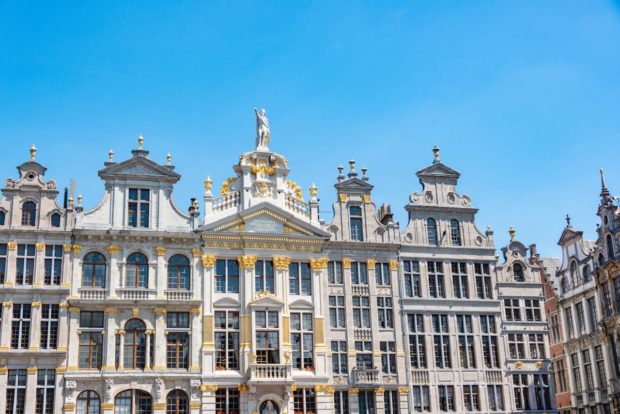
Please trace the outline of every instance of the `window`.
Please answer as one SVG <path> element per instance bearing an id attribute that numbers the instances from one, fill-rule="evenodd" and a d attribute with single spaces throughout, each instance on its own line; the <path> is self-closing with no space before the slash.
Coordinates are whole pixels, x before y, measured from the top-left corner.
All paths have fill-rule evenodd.
<path id="1" fill-rule="evenodd" d="M 54 410 L 55 382 L 56 374 L 55 369 L 38 369 L 37 372 L 36 405 L 36 414 L 54 414 Z"/>
<path id="2" fill-rule="evenodd" d="M 58 344 L 59 314 L 59 305 L 55 304 L 42 304 L 41 307 L 40 348 L 43 349 L 56 349 Z"/>
<path id="3" fill-rule="evenodd" d="M 368 341 L 355 341 L 356 359 L 356 369 L 361 370 L 366 370 L 373 369 L 372 342 Z"/>
<path id="4" fill-rule="evenodd" d="M 492 411 L 503 411 L 504 409 L 503 387 L 500 385 L 487 385 L 488 408 Z"/>
<path id="5" fill-rule="evenodd" d="M 262 260 L 257 260 L 255 267 L 255 291 L 258 293 L 267 291 L 275 294 L 274 273 L 273 261 Z M 289 267 L 289 273 L 292 266 L 296 265 L 292 263 Z M 291 285 L 291 290 L 293 289 Z"/>
<path id="6" fill-rule="evenodd" d="M 460 364 L 462 368 L 470 369 L 476 367 L 474 345 L 474 341 L 472 319 L 472 315 L 456 315 L 458 336 Z"/>
<path id="7" fill-rule="evenodd" d="M 342 262 L 334 261 L 329 261 L 328 264 L 328 276 L 329 284 L 336 284 L 340 285 L 343 284 L 343 271 Z"/>
<path id="8" fill-rule="evenodd" d="M 513 385 L 515 404 L 517 410 L 522 411 L 530 410 L 530 405 L 528 391 L 528 380 L 527 375 L 520 374 L 518 375 L 513 375 Z"/>
<path id="9" fill-rule="evenodd" d="M 525 305 L 525 315 L 527 321 L 541 321 L 540 300 L 536 299 L 525 299 L 524 303 Z"/>
<path id="10" fill-rule="evenodd" d="M 80 317 L 79 367 L 82 369 L 100 369 L 102 364 L 103 344 L 104 313 L 101 311 L 81 311 L 79 315 Z"/>
<path id="11" fill-rule="evenodd" d="M 598 379 L 599 383 L 599 387 L 603 389 L 607 387 L 607 378 L 605 368 L 605 362 L 604 358 L 602 345 L 599 345 L 594 348 Z"/>
<path id="12" fill-rule="evenodd" d="M 570 290 L 568 281 L 566 277 L 562 277 L 560 283 L 560 289 L 561 293 L 565 293 L 569 290 Z"/>
<path id="13" fill-rule="evenodd" d="M 360 207 L 356 206 L 352 206 L 349 208 L 350 218 L 350 232 L 351 240 L 356 241 L 363 241 L 363 229 L 362 212 Z"/>
<path id="14" fill-rule="evenodd" d="M 25 414 L 25 409 L 26 385 L 27 373 L 26 369 L 9 369 L 8 373 L 6 393 L 6 414 Z"/>
<path id="15" fill-rule="evenodd" d="M 183 390 L 176 389 L 169 392 L 166 398 L 166 414 L 189 414 L 189 402 L 187 394 Z"/>
<path id="16" fill-rule="evenodd" d="M 234 388 L 219 388 L 216 392 L 216 399 L 215 403 L 216 407 L 216 414 L 240 414 L 240 393 L 238 389 Z"/>
<path id="17" fill-rule="evenodd" d="M 335 414 L 349 414 L 349 398 L 348 391 L 338 390 L 340 391 L 335 391 L 334 396 L 334 408 Z"/>
<path id="18" fill-rule="evenodd" d="M 346 328 L 346 320 L 345 297 L 343 296 L 329 296 L 329 305 L 330 323 L 332 328 Z"/>
<path id="19" fill-rule="evenodd" d="M 129 189 L 128 218 L 128 225 L 131 227 L 138 227 L 149 228 L 150 190 L 146 189 Z"/>
<path id="20" fill-rule="evenodd" d="M 594 381 L 592 367 L 592 362 L 590 356 L 590 351 L 586 349 L 582 351 L 583 369 L 584 367 L 586 391 L 594 391 Z"/>
<path id="21" fill-rule="evenodd" d="M 62 259 L 63 251 L 62 245 L 45 245 L 45 268 L 44 283 L 47 285 L 60 285 L 62 272 Z"/>
<path id="22" fill-rule="evenodd" d="M 374 392 L 370 391 L 360 391 L 358 395 L 359 414 L 375 414 L 375 401 Z"/>
<path id="23" fill-rule="evenodd" d="M 421 297 L 421 284 L 420 277 L 419 262 L 415 261 L 405 260 L 403 263 L 404 274 L 405 292 L 405 296 L 410 297 Z"/>
<path id="24" fill-rule="evenodd" d="M 392 341 L 386 342 L 382 341 L 380 344 L 380 349 L 382 354 L 381 358 L 382 362 L 382 369 L 383 373 L 388 374 L 397 374 L 396 361 L 396 343 Z"/>
<path id="25" fill-rule="evenodd" d="M 591 275 L 592 277 L 590 266 L 588 265 L 584 265 L 582 269 L 582 274 L 583 282 L 585 283 L 591 280 Z"/>
<path id="26" fill-rule="evenodd" d="M 96 287 L 101 288 L 105 288 L 106 274 L 106 258 L 100 253 L 96 252 L 92 252 L 87 254 L 84 258 L 82 266 L 82 288 Z"/>
<path id="27" fill-rule="evenodd" d="M 593 297 L 587 298 L 588 315 L 589 323 L 589 332 L 592 333 L 596 331 L 598 326 L 597 309 L 596 303 L 596 299 L 593 295 Z"/>
<path id="28" fill-rule="evenodd" d="M 31 201 L 23 202 L 22 209 L 22 220 L 21 224 L 25 226 L 36 226 L 36 221 L 37 207 L 35 203 Z"/>
<path id="29" fill-rule="evenodd" d="M 467 272 L 466 263 L 462 262 L 452 262 L 451 267 L 453 282 L 453 296 L 456 298 L 469 298 L 469 294 L 468 279 Z"/>
<path id="30" fill-rule="evenodd" d="M 616 314 L 620 314 L 620 277 L 616 277 L 613 281 L 614 292 L 615 298 L 616 310 Z"/>
<path id="31" fill-rule="evenodd" d="M 367 273 L 367 264 L 363 262 L 351 262 L 351 275 L 353 284 L 361 284 L 366 285 L 368 284 Z"/>
<path id="32" fill-rule="evenodd" d="M 188 312 L 167 312 L 167 328 L 166 339 L 167 347 L 166 351 L 167 355 L 167 368 L 172 369 L 186 369 L 189 367 L 190 337 L 189 331 L 190 327 L 190 318 Z"/>
<path id="33" fill-rule="evenodd" d="M 601 290 L 602 300 L 604 307 L 605 312 L 605 316 L 607 317 L 611 316 L 613 312 L 612 311 L 611 296 L 608 282 L 603 282 L 601 285 L 602 289 Z"/>
<path id="34" fill-rule="evenodd" d="M 437 227 L 436 220 L 432 218 L 428 218 L 427 221 L 427 232 L 428 244 L 431 245 L 436 245 L 438 244 L 438 240 Z"/>
<path id="35" fill-rule="evenodd" d="M 391 285 L 391 276 L 388 263 L 376 263 L 375 268 L 376 285 L 381 286 L 387 286 Z"/>
<path id="36" fill-rule="evenodd" d="M 148 272 L 149 274 L 148 265 L 148 260 L 146 256 L 140 253 L 132 253 L 127 259 L 127 263 L 125 287 L 132 288 L 148 288 Z"/>
<path id="37" fill-rule="evenodd" d="M 115 414 L 152 414 L 152 398 L 149 393 L 139 390 L 128 390 L 117 394 L 114 405 L 115 409 Z"/>
<path id="38" fill-rule="evenodd" d="M 396 390 L 385 390 L 384 393 L 384 414 L 399 414 L 399 403 L 398 394 Z"/>
<path id="39" fill-rule="evenodd" d="M 144 322 L 138 319 L 131 319 L 125 325 L 125 329 L 123 350 L 124 356 L 123 363 L 123 367 L 127 369 L 144 369 L 147 349 L 146 348 L 146 328 Z"/>
<path id="40" fill-rule="evenodd" d="M 453 218 L 450 222 L 450 224 L 451 244 L 454 246 L 461 246 L 461 239 L 460 226 L 458 220 L 454 219 Z"/>
<path id="41" fill-rule="evenodd" d="M 585 316 L 584 312 L 583 303 L 582 302 L 578 302 L 575 306 L 576 314 L 577 332 L 580 334 L 585 334 L 586 330 L 585 321 Z"/>
<path id="42" fill-rule="evenodd" d="M 31 304 L 14 304 L 13 307 L 12 332 L 11 341 L 11 349 L 28 349 L 29 345 L 30 328 L 31 318 Z"/>
<path id="43" fill-rule="evenodd" d="M 18 244 L 17 251 L 17 259 L 16 263 L 17 267 L 16 272 L 16 285 L 33 285 L 35 266 L 35 244 Z"/>
<path id="44" fill-rule="evenodd" d="M 52 227 L 60 227 L 61 225 L 61 215 L 57 213 L 53 213 L 50 218 L 50 222 Z"/>
<path id="45" fill-rule="evenodd" d="M 579 275 L 578 274 L 577 263 L 576 261 L 572 261 L 570 265 L 570 277 L 572 284 L 572 286 L 576 287 L 576 286 L 580 285 Z"/>
<path id="46" fill-rule="evenodd" d="M 7 244 L 5 243 L 0 243 L 0 284 L 4 284 L 6 280 L 7 260 Z"/>
<path id="47" fill-rule="evenodd" d="M 450 356 L 450 339 L 449 335 L 447 315 L 440 315 L 434 314 L 432 317 L 433 330 L 435 334 L 433 338 L 434 343 L 435 365 L 438 368 L 451 368 L 452 366 Z"/>
<path id="48" fill-rule="evenodd" d="M 510 333 L 508 335 L 509 351 L 509 355 L 511 359 L 525 359 L 525 347 L 523 334 Z"/>
<path id="49" fill-rule="evenodd" d="M 305 370 L 314 370 L 313 353 L 313 317 L 312 313 L 291 313 L 291 343 L 293 354 L 293 368 Z"/>
<path id="50" fill-rule="evenodd" d="M 335 374 L 348 374 L 347 348 L 346 341 L 331 341 L 332 359 L 332 372 Z"/>
<path id="51" fill-rule="evenodd" d="M 602 253 L 601 252 L 598 256 L 597 262 L 600 267 L 602 267 L 604 265 L 605 261 L 604 257 Z"/>
<path id="52" fill-rule="evenodd" d="M 381 297 L 377 297 L 378 319 L 380 328 L 389 329 L 393 328 L 393 302 L 391 297 L 383 297 L 379 296 Z"/>
<path id="53" fill-rule="evenodd" d="M 480 315 L 480 321 L 482 337 L 481 336 L 482 344 L 483 359 L 486 368 L 499 368 L 498 338 L 496 334 L 497 330 L 496 323 L 494 315 Z"/>
<path id="54" fill-rule="evenodd" d="M 309 263 L 291 263 L 289 266 L 289 284 L 290 294 L 295 295 L 312 295 L 312 283 L 311 272 Z"/>
<path id="55" fill-rule="evenodd" d="M 572 314 L 572 310 L 570 307 L 566 307 L 568 308 L 565 308 L 565 319 L 567 335 L 569 339 L 571 339 L 575 337 L 574 327 L 573 322 Z"/>
<path id="56" fill-rule="evenodd" d="M 353 310 L 354 326 L 358 328 L 370 328 L 370 306 L 368 297 L 354 296 L 352 298 Z"/>
<path id="57" fill-rule="evenodd" d="M 536 406 L 538 410 L 551 410 L 552 408 L 549 382 L 549 378 L 547 374 L 533 374 L 534 393 L 536 402 Z"/>
<path id="58" fill-rule="evenodd" d="M 278 364 L 280 359 L 279 356 L 279 316 L 277 311 L 256 311 L 255 314 L 256 338 L 256 349 L 257 363 L 262 364 Z"/>
<path id="59" fill-rule="evenodd" d="M 429 293 L 431 297 L 436 298 L 445 298 L 445 290 L 443 270 L 443 263 L 439 262 L 427 262 L 428 275 L 429 281 Z"/>
<path id="60" fill-rule="evenodd" d="M 94 391 L 87 390 L 80 393 L 77 399 L 77 414 L 100 414 L 100 399 L 97 393 Z"/>
<path id="61" fill-rule="evenodd" d="M 293 392 L 294 402 L 294 414 L 312 414 L 316 413 L 316 407 L 315 394 L 313 389 L 309 388 L 298 388 Z"/>
<path id="62" fill-rule="evenodd" d="M 561 359 L 555 363 L 556 382 L 558 386 L 558 390 L 561 392 L 567 392 L 567 386 L 565 366 L 564 359 Z"/>
<path id="63" fill-rule="evenodd" d="M 489 267 L 489 263 L 474 263 L 474 270 L 476 282 L 476 287 L 477 297 L 480 299 L 493 299 L 492 290 L 492 286 Z"/>
<path id="64" fill-rule="evenodd" d="M 412 389 L 412 393 L 413 407 L 415 412 L 430 412 L 430 408 L 429 387 L 427 386 L 418 386 L 414 385 Z"/>
<path id="65" fill-rule="evenodd" d="M 6 213 L 4 211 L 0 210 L 0 224 L 1 226 L 5 225 L 5 219 Z"/>
<path id="66" fill-rule="evenodd" d="M 215 311 L 215 332 L 216 364 L 216 370 L 239 370 L 239 355 L 240 341 L 239 312 L 235 311 Z"/>
<path id="67" fill-rule="evenodd" d="M 543 334 L 528 334 L 528 338 L 530 353 L 530 359 L 545 359 L 545 344 Z"/>
<path id="68" fill-rule="evenodd" d="M 454 396 L 454 386 L 442 385 L 438 385 L 439 406 L 440 410 L 445 412 L 450 411 L 456 411 L 455 407 Z"/>
<path id="69" fill-rule="evenodd" d="M 523 265 L 519 263 L 515 263 L 513 266 L 514 279 L 518 282 L 524 282 L 525 280 L 525 275 Z"/>
<path id="70" fill-rule="evenodd" d="M 577 353 L 573 353 L 572 355 L 571 353 L 571 363 L 574 383 L 576 392 L 580 393 L 583 391 L 581 379 L 581 375 L 580 371 L 578 354 Z"/>
<path id="71" fill-rule="evenodd" d="M 469 412 L 476 411 L 480 411 L 480 402 L 479 389 L 478 385 L 463 385 L 463 396 L 464 406 Z"/>
<path id="72" fill-rule="evenodd" d="M 504 299 L 504 304 L 505 316 L 507 321 L 521 321 L 520 305 L 518 299 Z"/>
<path id="73" fill-rule="evenodd" d="M 215 291 L 219 293 L 239 293 L 239 266 L 237 260 L 229 260 L 219 259 L 216 260 L 215 273 Z"/>
<path id="74" fill-rule="evenodd" d="M 548 321 L 549 319 L 550 331 L 549 329 L 550 335 L 550 340 L 552 344 L 556 343 L 561 342 L 560 328 L 559 323 L 558 316 L 556 315 L 550 315 Z"/>
<path id="75" fill-rule="evenodd" d="M 409 337 L 410 357 L 411 367 L 415 369 L 427 368 L 426 353 L 426 347 L 424 331 L 424 320 L 422 314 L 408 314 L 408 325 L 410 334 Z"/>
<path id="76" fill-rule="evenodd" d="M 607 235 L 606 238 L 606 243 L 608 259 L 614 259 L 614 248 L 612 239 L 611 235 Z"/>
<path id="77" fill-rule="evenodd" d="M 188 258 L 182 255 L 173 255 L 168 262 L 168 289 L 190 290 L 190 278 L 191 277 L 190 262 Z"/>

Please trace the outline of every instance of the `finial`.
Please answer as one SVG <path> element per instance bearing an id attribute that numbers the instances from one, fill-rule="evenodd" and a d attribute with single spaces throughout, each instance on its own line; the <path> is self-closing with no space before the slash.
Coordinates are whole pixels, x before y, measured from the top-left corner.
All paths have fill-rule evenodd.
<path id="1" fill-rule="evenodd" d="M 69 196 L 68 199 L 68 205 L 70 209 L 73 209 L 74 207 L 74 200 L 72 196 Z"/>
<path id="2" fill-rule="evenodd" d="M 601 192 L 600 196 L 602 197 L 604 201 L 608 201 L 610 198 L 610 193 L 606 185 L 604 173 L 604 169 L 602 168 L 600 169 L 601 183 Z"/>
<path id="3" fill-rule="evenodd" d="M 83 207 L 83 198 L 82 194 L 79 194 L 78 197 L 78 207 Z"/>
<path id="4" fill-rule="evenodd" d="M 345 177 L 343 173 L 344 167 L 341 165 L 340 164 L 337 168 L 339 172 L 338 178 L 337 176 L 338 181 L 340 181 L 344 180 Z"/>
<path id="5" fill-rule="evenodd" d="M 509 231 L 510 239 L 511 241 L 515 239 L 516 231 L 513 226 L 510 226 Z"/>
<path id="6" fill-rule="evenodd" d="M 440 157 L 440 148 L 436 145 L 434 145 L 433 149 L 432 149 L 434 157 L 434 159 L 433 163 L 439 163 L 441 162 Z"/>
<path id="7" fill-rule="evenodd" d="M 567 223 L 567 227 L 571 227 L 571 217 L 567 214 L 565 218 L 565 219 Z"/>
<path id="8" fill-rule="evenodd" d="M 204 181 L 204 187 L 206 192 L 210 192 L 212 188 L 212 181 L 210 177 L 211 176 L 207 176 L 207 177 Z"/>
<path id="9" fill-rule="evenodd" d="M 36 159 L 37 149 L 35 145 L 33 143 L 30 149 L 30 160 L 33 161 Z"/>
<path id="10" fill-rule="evenodd" d="M 315 198 L 317 194 L 317 188 L 313 182 L 309 188 L 309 191 L 311 198 Z"/>
<path id="11" fill-rule="evenodd" d="M 111 148 L 108 153 L 108 162 L 113 162 L 114 152 Z"/>
<path id="12" fill-rule="evenodd" d="M 172 157 L 170 153 L 167 153 L 166 158 L 166 165 L 168 166 L 172 165 L 171 164 Z"/>
<path id="13" fill-rule="evenodd" d="M 362 180 L 367 181 L 368 181 L 367 170 L 368 170 L 365 166 L 361 168 L 362 173 L 363 175 Z"/>
<path id="14" fill-rule="evenodd" d="M 358 175 L 355 169 L 356 162 L 352 159 L 350 161 L 349 159 L 350 172 L 349 170 L 348 177 L 350 178 L 355 177 Z"/>
<path id="15" fill-rule="evenodd" d="M 138 137 L 138 149 L 141 150 L 143 149 L 144 138 L 141 133 Z"/>

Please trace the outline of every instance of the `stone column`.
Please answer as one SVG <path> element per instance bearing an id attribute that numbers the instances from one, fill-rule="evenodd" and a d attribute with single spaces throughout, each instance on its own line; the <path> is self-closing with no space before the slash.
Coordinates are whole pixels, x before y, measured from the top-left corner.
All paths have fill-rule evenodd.
<path id="1" fill-rule="evenodd" d="M 115 351 L 116 341 L 116 332 L 119 327 L 117 321 L 118 309 L 113 307 L 105 307 L 106 324 L 103 338 L 104 344 L 104 352 L 102 368 L 105 371 L 112 371 L 116 370 L 116 355 Z"/>
<path id="2" fill-rule="evenodd" d="M 77 287 L 80 286 L 79 280 L 74 280 L 73 285 L 76 287 L 72 289 L 72 279 L 73 274 L 71 270 L 72 266 L 71 255 L 70 256 L 71 248 L 71 244 L 63 244 L 62 270 L 61 279 L 61 288 L 66 289 L 71 289 L 71 294 L 73 294 L 75 289 L 75 294 L 77 294 Z"/>
<path id="3" fill-rule="evenodd" d="M 202 254 L 202 249 L 198 248 L 192 249 L 191 270 L 192 268 L 191 277 L 191 286 L 192 296 L 193 300 L 201 300 L 202 296 L 201 275 L 200 263 L 200 259 Z"/>
<path id="4" fill-rule="evenodd" d="M 351 258 L 343 258 L 342 261 L 345 304 L 346 316 L 346 335 L 347 341 L 348 361 L 349 374 L 351 375 L 353 369 L 356 365 L 356 357 L 354 333 L 355 327 L 353 318 L 352 291 L 351 268 Z M 353 411 L 353 406 L 350 407 Z"/>
<path id="5" fill-rule="evenodd" d="M 68 302 L 64 301 L 59 304 L 59 316 L 58 339 L 58 351 L 67 351 L 68 347 L 69 329 L 68 322 L 69 317 L 68 312 Z"/>
<path id="6" fill-rule="evenodd" d="M 370 321 L 372 336 L 373 364 L 373 368 L 377 368 L 379 371 L 379 377 L 382 378 L 382 372 L 381 370 L 382 366 L 380 346 L 378 339 L 380 330 L 379 329 L 377 300 L 377 293 L 375 273 L 375 264 L 373 259 L 372 270 L 372 277 L 370 271 L 368 271 L 367 277 L 368 277 L 370 312 Z M 377 408 L 377 412 L 382 412 L 382 411 Z"/>
<path id="7" fill-rule="evenodd" d="M 203 383 L 200 387 L 202 394 L 202 409 L 203 413 L 211 413 L 215 412 L 215 393 L 219 387 L 218 385 L 208 384 Z"/>
<path id="8" fill-rule="evenodd" d="M 53 409 L 55 413 L 62 413 L 63 406 L 63 402 L 67 399 L 67 392 L 63 386 L 65 369 L 63 368 L 56 368 L 55 384 L 54 407 Z M 70 413 L 74 410 L 69 410 L 72 408 L 70 404 L 64 412 Z M 71 404 L 75 402 L 75 400 L 72 400 Z M 71 392 L 75 390 L 69 390 Z"/>
<path id="9" fill-rule="evenodd" d="M 410 410 L 409 397 L 409 393 L 410 387 L 408 386 L 398 387 L 399 408 L 401 413 L 413 412 L 413 410 Z M 430 394 L 429 397 L 430 399 Z"/>
<path id="10" fill-rule="evenodd" d="M 384 391 L 385 391 L 383 387 L 379 387 L 374 390 L 375 396 L 375 412 L 380 413 L 384 413 L 385 411 Z"/>
<path id="11" fill-rule="evenodd" d="M 155 248 L 155 252 L 157 256 L 156 262 L 154 275 L 155 283 L 154 287 L 156 288 L 156 299 L 166 299 L 165 292 L 167 285 L 167 274 L 166 270 L 167 264 L 165 260 L 166 248 L 161 246 Z M 149 288 L 152 288 L 152 283 L 149 279 Z"/>
<path id="12" fill-rule="evenodd" d="M 151 338 L 153 331 L 151 330 L 146 330 L 145 333 L 146 341 L 146 345 L 145 366 L 145 370 L 150 370 L 152 365 L 151 358 Z"/>
<path id="13" fill-rule="evenodd" d="M 404 337 L 405 333 L 403 331 L 404 328 L 403 323 L 407 323 L 407 318 L 401 306 L 399 284 L 400 284 L 399 271 L 399 262 L 394 259 L 389 262 L 390 272 L 390 281 L 392 288 L 392 294 L 394 326 L 394 331 L 396 346 L 397 380 L 399 384 L 407 384 L 407 362 Z"/>
<path id="14" fill-rule="evenodd" d="M 35 413 L 36 405 L 36 399 L 37 377 L 37 367 L 28 367 L 27 370 L 26 393 L 24 412 L 27 413 Z"/>
<path id="15" fill-rule="evenodd" d="M 29 350 L 35 351 L 40 349 L 40 345 L 41 323 L 42 311 L 41 307 L 42 305 L 40 301 L 36 301 L 31 303 L 31 322 L 29 344 Z"/>
<path id="16" fill-rule="evenodd" d="M 324 376 L 328 374 L 328 369 L 327 348 L 325 342 L 325 320 L 324 316 L 326 311 L 323 307 L 323 295 L 322 282 L 327 277 L 322 277 L 323 273 L 327 267 L 328 262 L 327 258 L 311 259 L 313 301 L 314 303 L 314 330 L 315 372 L 317 376 Z"/>
<path id="17" fill-rule="evenodd" d="M 2 366 L 1 368 L 0 366 L 0 389 L 5 390 L 6 390 L 7 386 L 8 370 L 6 366 Z M 6 407 L 6 392 L 0 392 L 0 407 Z"/>
<path id="18" fill-rule="evenodd" d="M 12 286 L 15 284 L 16 264 L 16 254 L 17 244 L 15 241 L 11 241 L 6 244 L 8 249 L 7 253 L 5 281 L 5 286 Z"/>
<path id="19" fill-rule="evenodd" d="M 9 350 L 11 342 L 11 332 L 13 309 L 13 305 L 12 301 L 6 301 L 2 303 L 2 322 L 1 327 L 0 346 L 0 350 Z"/>
<path id="20" fill-rule="evenodd" d="M 214 313 L 213 315 L 214 268 L 216 261 L 216 256 L 202 255 L 201 260 L 204 284 L 203 285 L 204 299 L 203 303 L 204 315 L 202 326 L 200 323 L 200 318 L 196 317 L 192 318 L 192 327 L 195 333 L 192 338 L 192 353 L 200 354 L 200 344 L 198 344 L 202 334 L 202 348 L 203 352 L 202 369 L 204 373 L 210 373 L 214 372 L 215 351 L 214 338 Z M 194 268 L 196 274 L 199 274 L 199 266 L 196 264 Z M 240 319 L 241 329 L 243 329 L 243 319 Z M 200 292 L 194 291 L 194 297 Z M 201 249 L 195 249 L 197 254 Z M 243 349 L 243 342 L 241 341 L 241 349 Z M 199 357 L 194 360 L 198 363 Z M 243 334 L 241 333 L 241 339 L 243 339 Z M 199 289 L 197 282 L 196 289 Z"/>
<path id="21" fill-rule="evenodd" d="M 72 282 L 70 298 L 79 298 L 79 288 L 81 285 L 81 274 L 82 276 L 81 267 L 82 259 L 79 255 L 81 251 L 81 246 L 76 244 L 72 245 L 68 244 L 63 246 L 63 251 L 70 249 L 71 253 L 69 256 L 71 260 L 72 275 L 71 278 Z"/>
<path id="22" fill-rule="evenodd" d="M 155 347 L 154 360 L 155 358 L 153 369 L 159 371 L 164 371 L 167 369 L 166 356 L 166 340 L 165 336 L 166 324 L 166 308 L 155 308 L 154 312 L 156 316 L 155 321 Z"/>
<path id="23" fill-rule="evenodd" d="M 108 249 L 110 264 L 108 272 L 109 272 L 109 277 L 107 283 L 108 289 L 108 293 L 109 297 L 114 298 L 116 297 L 116 289 L 122 286 L 121 279 L 122 273 L 120 269 L 123 265 L 119 263 L 119 254 L 121 250 L 118 246 L 114 245 L 110 245 Z"/>
<path id="24" fill-rule="evenodd" d="M 246 312 L 248 304 L 253 300 L 254 284 L 254 270 L 257 258 L 254 256 L 239 256 L 240 280 L 240 297 L 241 301 L 240 324 L 240 340 L 241 344 L 240 357 L 241 364 L 240 368 L 243 370 L 247 368 L 251 362 L 252 348 L 252 315 Z"/>
<path id="25" fill-rule="evenodd" d="M 125 330 L 121 329 L 120 329 L 116 331 L 116 333 L 119 337 L 119 349 L 117 350 L 118 356 L 118 360 L 117 370 L 124 370 L 124 340 L 125 340 L 124 336 L 126 332 Z"/>
<path id="26" fill-rule="evenodd" d="M 189 367 L 192 372 L 200 372 L 201 370 L 200 362 L 201 338 L 201 307 L 196 307 L 191 310 L 191 323 L 190 321 L 191 330 L 189 333 L 189 344 L 190 348 L 189 357 Z"/>
<path id="27" fill-rule="evenodd" d="M 350 412 L 353 413 L 359 413 L 359 388 L 350 388 L 349 391 L 349 402 Z"/>
<path id="28" fill-rule="evenodd" d="M 33 287 L 40 287 L 44 284 L 45 264 L 45 244 L 41 242 L 37 242 L 35 245 L 36 252 L 35 259 L 35 273 L 33 276 Z"/>
<path id="29" fill-rule="evenodd" d="M 281 329 L 282 335 L 282 347 L 281 352 L 284 358 L 281 362 L 290 363 L 291 349 L 290 317 L 290 313 L 288 308 L 289 292 L 289 266 L 292 260 L 288 257 L 273 257 L 274 267 L 274 288 L 276 296 L 283 299 L 282 300 L 284 304 L 281 317 L 282 323 Z"/>
<path id="30" fill-rule="evenodd" d="M 68 308 L 69 314 L 69 339 L 68 347 L 67 356 L 68 354 L 67 363 L 67 369 L 71 371 L 72 370 L 78 370 L 79 368 L 78 357 L 79 359 L 79 318 L 80 312 L 79 308 L 75 307 Z"/>

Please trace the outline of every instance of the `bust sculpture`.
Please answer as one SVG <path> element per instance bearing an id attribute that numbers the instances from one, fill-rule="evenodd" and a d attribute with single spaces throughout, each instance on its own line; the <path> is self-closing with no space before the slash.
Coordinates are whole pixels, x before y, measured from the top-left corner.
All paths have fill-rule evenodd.
<path id="1" fill-rule="evenodd" d="M 277 414 L 277 410 L 274 408 L 273 403 L 272 401 L 267 401 L 265 407 L 262 411 L 261 414 Z"/>
<path id="2" fill-rule="evenodd" d="M 257 110 L 255 107 L 254 109 L 256 116 L 256 127 L 257 131 L 256 142 L 256 149 L 268 149 L 270 138 L 270 130 L 268 120 L 265 109 Z"/>

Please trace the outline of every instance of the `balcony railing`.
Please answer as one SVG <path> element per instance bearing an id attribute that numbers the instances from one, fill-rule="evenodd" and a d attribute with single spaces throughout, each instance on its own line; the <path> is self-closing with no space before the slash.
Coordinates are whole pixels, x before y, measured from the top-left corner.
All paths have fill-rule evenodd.
<path id="1" fill-rule="evenodd" d="M 352 372 L 353 374 L 353 379 L 356 384 L 379 384 L 379 370 L 375 369 L 354 368 Z"/>
<path id="2" fill-rule="evenodd" d="M 358 296 L 369 296 L 370 294 L 369 287 L 366 285 L 352 285 L 352 291 L 353 295 Z"/>
<path id="3" fill-rule="evenodd" d="M 172 301 L 185 301 L 192 300 L 193 296 L 192 292 L 187 290 L 167 290 L 166 292 L 165 290 L 166 299 Z"/>
<path id="4" fill-rule="evenodd" d="M 412 370 L 412 382 L 415 384 L 428 384 L 429 382 L 429 372 L 426 370 Z"/>
<path id="5" fill-rule="evenodd" d="M 280 380 L 283 381 L 288 379 L 292 379 L 292 369 L 290 364 L 250 364 L 250 381 L 271 382 Z"/>
<path id="6" fill-rule="evenodd" d="M 79 291 L 79 295 L 81 299 L 96 300 L 102 300 L 105 298 L 106 290 L 102 288 L 81 288 L 77 291 Z"/>
<path id="7" fill-rule="evenodd" d="M 488 383 L 502 383 L 502 371 L 498 370 L 487 370 L 489 371 L 485 371 L 486 381 Z"/>
<path id="8" fill-rule="evenodd" d="M 121 288 L 116 290 L 118 295 L 121 299 L 134 300 L 145 300 L 154 298 L 156 295 L 156 290 L 152 289 L 140 288 Z"/>
<path id="9" fill-rule="evenodd" d="M 372 340 L 372 330 L 369 328 L 356 328 L 354 331 L 354 338 L 355 340 L 364 341 L 368 341 Z"/>

